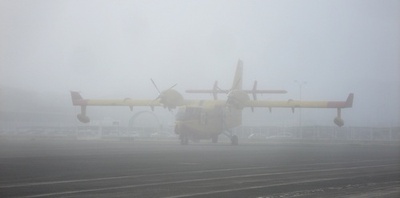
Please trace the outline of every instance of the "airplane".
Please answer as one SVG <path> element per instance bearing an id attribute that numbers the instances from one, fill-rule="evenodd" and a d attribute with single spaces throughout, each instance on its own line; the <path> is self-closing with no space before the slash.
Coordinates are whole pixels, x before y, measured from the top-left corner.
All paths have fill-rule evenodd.
<path id="1" fill-rule="evenodd" d="M 214 84 L 213 89 L 209 90 L 187 90 L 188 93 L 210 93 L 214 95 L 214 100 L 194 100 L 184 99 L 182 95 L 177 91 L 173 89 L 175 85 L 164 91 L 160 91 L 152 79 L 151 80 L 159 94 L 156 99 L 132 99 L 128 98 L 122 99 L 84 99 L 79 92 L 71 91 L 72 105 L 81 107 L 81 113 L 77 115 L 77 119 L 83 123 L 89 123 L 90 121 L 86 111 L 87 106 L 128 106 L 132 112 L 134 106 L 149 106 L 154 112 L 154 107 L 163 107 L 170 110 L 178 108 L 175 119 L 175 132 L 179 137 L 181 145 L 187 145 L 191 141 L 196 142 L 202 139 L 211 139 L 212 143 L 217 143 L 219 135 L 223 134 L 229 137 L 232 145 L 238 145 L 238 137 L 232 133 L 232 129 L 241 125 L 242 121 L 242 110 L 245 108 L 268 108 L 270 112 L 274 108 L 291 108 L 293 113 L 296 108 L 332 108 L 337 109 L 337 115 L 334 119 L 334 123 L 341 128 L 345 124 L 341 116 L 341 109 L 346 108 L 351 108 L 353 104 L 354 93 L 350 93 L 345 101 L 304 101 L 294 100 L 280 101 L 258 100 L 255 95 L 265 93 L 286 93 L 286 90 L 258 90 L 256 80 L 252 90 L 242 90 L 242 84 L 243 62 L 239 59 L 236 69 L 231 89 L 225 90 L 218 88 L 217 81 Z M 217 94 L 226 94 L 226 100 L 218 100 Z M 250 99 L 249 94 L 253 94 L 253 99 Z"/>

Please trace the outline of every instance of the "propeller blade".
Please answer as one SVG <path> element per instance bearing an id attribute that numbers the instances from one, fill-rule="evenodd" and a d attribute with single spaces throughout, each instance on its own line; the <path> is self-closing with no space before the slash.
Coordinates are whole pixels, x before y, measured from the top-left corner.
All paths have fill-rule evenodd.
<path id="1" fill-rule="evenodd" d="M 175 84 L 168 89 L 167 90 L 173 89 L 177 84 Z"/>
<path id="2" fill-rule="evenodd" d="M 173 89 L 177 84 L 175 84 L 165 91 L 161 92 L 157 85 L 156 84 L 153 79 L 150 79 L 156 89 L 158 93 L 157 99 L 156 97 L 154 100 L 161 100 L 161 103 L 164 99 L 163 98 L 165 94 L 164 93 L 169 90 Z"/>
<path id="3" fill-rule="evenodd" d="M 161 94 L 160 90 L 159 89 L 153 80 L 152 78 L 151 81 L 159 94 Z"/>

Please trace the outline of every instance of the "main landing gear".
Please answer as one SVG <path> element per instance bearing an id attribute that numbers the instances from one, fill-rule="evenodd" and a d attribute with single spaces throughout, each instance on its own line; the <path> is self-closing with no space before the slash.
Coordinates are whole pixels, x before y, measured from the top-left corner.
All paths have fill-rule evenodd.
<path id="1" fill-rule="evenodd" d="M 230 137 L 231 143 L 231 145 L 236 146 L 238 145 L 238 136 L 232 134 L 232 131 L 227 131 L 228 133 L 225 132 L 224 135 L 226 135 L 229 139 Z"/>

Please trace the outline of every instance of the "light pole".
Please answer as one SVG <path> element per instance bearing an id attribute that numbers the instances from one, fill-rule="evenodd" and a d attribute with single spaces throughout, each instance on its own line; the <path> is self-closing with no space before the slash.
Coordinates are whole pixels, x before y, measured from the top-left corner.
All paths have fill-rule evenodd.
<path id="1" fill-rule="evenodd" d="M 297 85 L 298 83 L 299 89 L 299 100 L 300 104 L 299 111 L 299 130 L 301 139 L 303 139 L 302 122 L 302 109 L 301 105 L 302 101 L 302 86 L 307 84 L 307 82 L 305 81 L 300 81 L 296 80 L 294 81 Z"/>

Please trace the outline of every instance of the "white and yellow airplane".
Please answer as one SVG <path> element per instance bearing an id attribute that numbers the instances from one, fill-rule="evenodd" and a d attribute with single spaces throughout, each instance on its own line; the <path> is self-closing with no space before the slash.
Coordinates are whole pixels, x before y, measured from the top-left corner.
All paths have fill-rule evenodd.
<path id="1" fill-rule="evenodd" d="M 210 139 L 216 143 L 220 134 L 225 134 L 230 138 L 233 145 L 238 145 L 238 137 L 232 134 L 231 129 L 241 125 L 242 119 L 242 110 L 245 108 L 267 108 L 270 110 L 273 108 L 291 108 L 293 112 L 297 108 L 333 108 L 337 109 L 337 115 L 333 122 L 340 127 L 344 125 L 344 121 L 341 117 L 341 108 L 352 108 L 354 94 L 350 93 L 345 101 L 298 101 L 294 100 L 282 101 L 275 101 L 257 100 L 256 95 L 262 93 L 287 93 L 283 90 L 257 90 L 257 82 L 255 82 L 252 90 L 242 90 L 242 81 L 243 63 L 239 59 L 232 86 L 230 90 L 225 90 L 219 89 L 216 81 L 212 90 L 187 90 L 188 93 L 211 93 L 215 96 L 213 100 L 190 100 L 184 99 L 182 95 L 172 87 L 164 91 L 160 92 L 155 83 L 152 81 L 160 95 L 155 99 L 145 99 L 141 100 L 133 99 L 83 99 L 79 93 L 71 90 L 72 105 L 81 107 L 81 113 L 77 115 L 78 120 L 83 123 L 88 123 L 90 120 L 86 113 L 86 106 L 128 106 L 131 110 L 136 106 L 149 106 L 153 111 L 155 107 L 161 106 L 170 110 L 178 108 L 176 115 L 175 128 L 175 133 L 179 135 L 182 144 L 188 144 L 189 140 L 196 141 L 203 139 Z M 216 95 L 222 93 L 227 94 L 227 100 L 218 100 Z M 253 94 L 253 99 L 250 99 L 249 94 Z"/>

